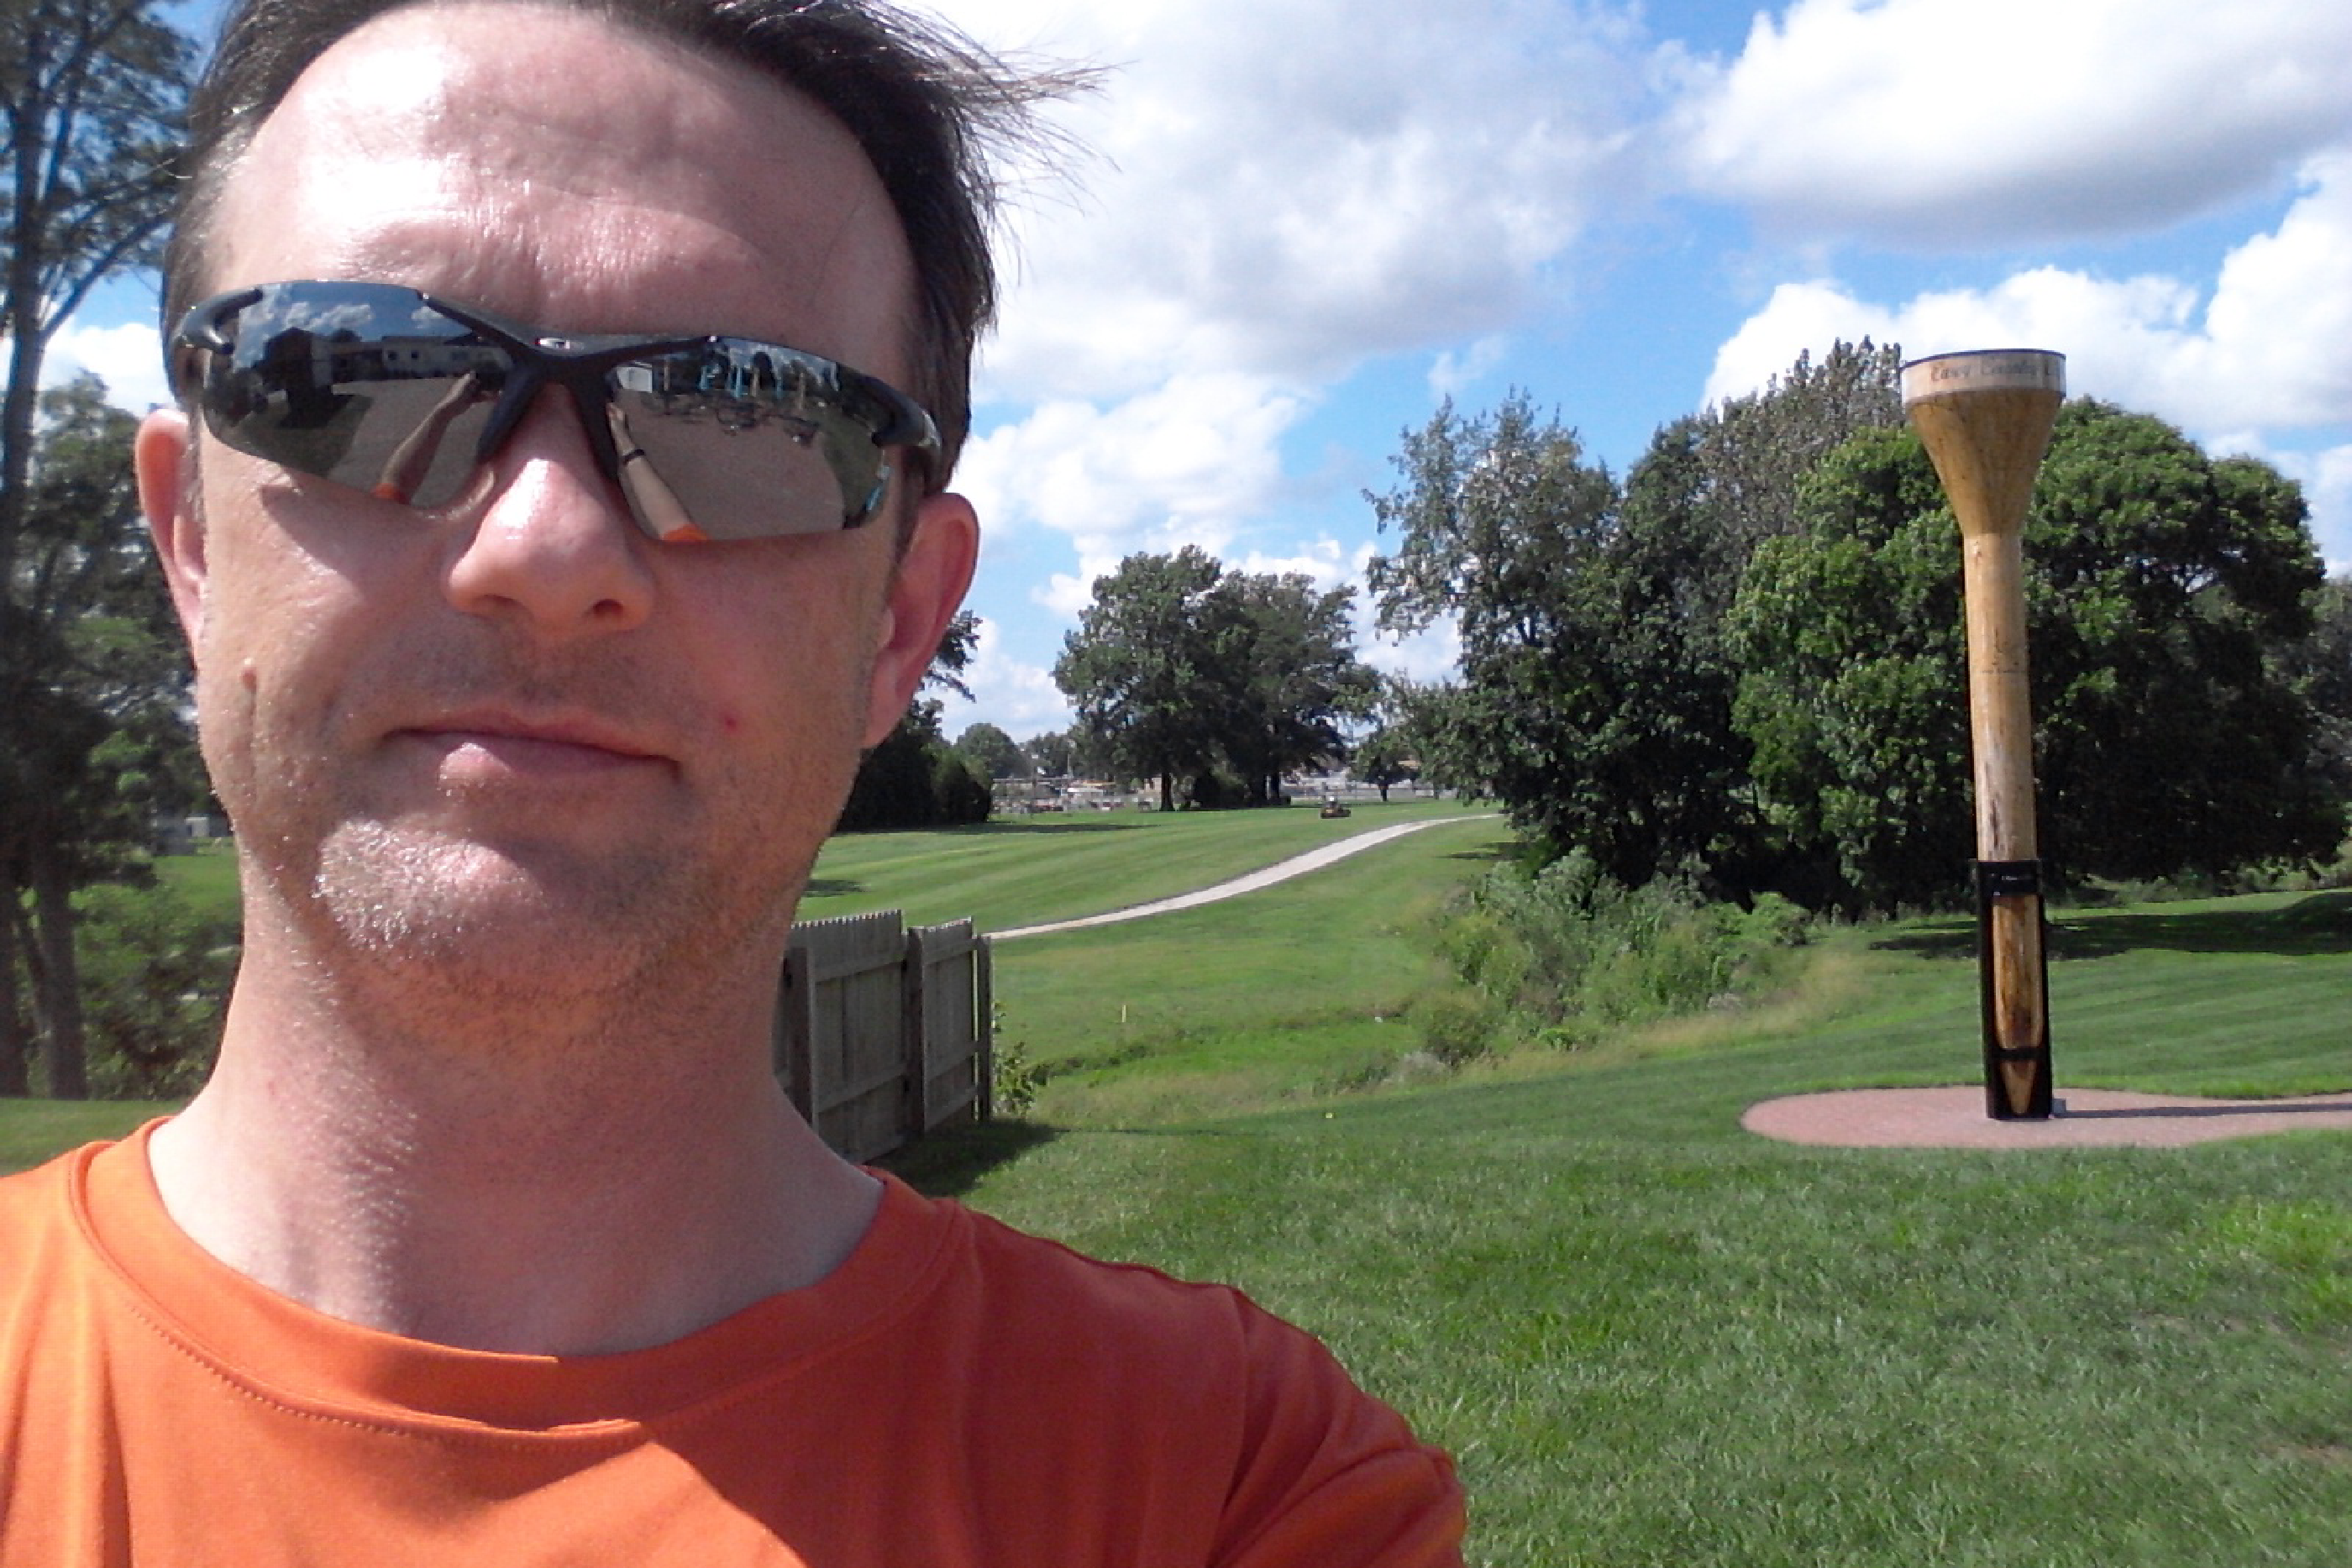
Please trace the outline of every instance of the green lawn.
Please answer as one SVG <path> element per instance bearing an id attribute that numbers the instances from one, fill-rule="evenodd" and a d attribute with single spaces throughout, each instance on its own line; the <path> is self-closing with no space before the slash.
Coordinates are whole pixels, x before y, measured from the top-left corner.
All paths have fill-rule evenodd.
<path id="1" fill-rule="evenodd" d="M 1136 1087 L 1164 1061 L 1085 1068 L 1057 1125 L 1001 1129 L 924 1151 L 914 1167 L 992 1211 L 1092 1251 L 1234 1281 L 1328 1338 L 1360 1375 L 1458 1455 L 1474 1492 L 1473 1562 L 1500 1564 L 2339 1563 L 2352 1549 L 2352 1137 L 2318 1134 L 2177 1150 L 1989 1153 L 1804 1150 L 1750 1138 L 1737 1119 L 1754 1099 L 1829 1085 L 1975 1081 L 1978 1002 L 1966 921 L 1834 934 L 1801 993 L 1743 1017 L 1661 1029 L 1574 1061 L 1510 1061 L 1453 1082 L 1167 1123 Z M 2073 913 L 2061 919 L 2052 998 L 2060 1082 L 2212 1092 L 2312 1092 L 2352 1084 L 2352 893 Z M 1204 1063 L 1255 1037 L 1272 1056 L 1281 1034 L 1209 1027 L 1186 1047 Z M 1369 993 L 1396 980 L 1377 928 L 1361 969 Z M 1279 1009 L 1294 988 L 1232 978 Z M 1224 981 L 1226 953 L 1198 966 Z"/>
<path id="2" fill-rule="evenodd" d="M 58 1153 L 93 1140 L 118 1138 L 170 1107 L 141 1102 L 61 1103 L 40 1100 L 0 1099 L 0 1174 L 30 1167 Z"/>
<path id="3" fill-rule="evenodd" d="M 1034 1117 L 931 1142 L 901 1162 L 917 1180 L 1089 1250 L 1233 1282 L 1326 1336 L 1362 1379 L 1456 1454 L 1473 1491 L 1472 1563 L 1503 1565 L 2338 1564 L 2352 1556 L 2352 1136 L 2310 1134 L 2179 1149 L 1988 1153 L 1809 1150 L 1751 1138 L 1737 1118 L 1757 1098 L 1823 1087 L 1976 1080 L 1978 1008 L 1969 922 L 1946 919 L 1830 933 L 1788 996 L 1612 1040 L 1576 1057 L 1526 1057 L 1428 1082 L 1383 1083 L 1413 1043 L 1410 1007 L 1436 984 L 1417 933 L 1443 890 L 1496 852 L 1496 823 L 1443 825 L 1276 888 L 1183 915 L 1003 944 L 997 952 L 1008 1039 L 1054 1071 Z M 2058 1084 L 2279 1094 L 2352 1087 L 2352 892 L 2072 911 L 2058 917 L 2051 985 Z M 1155 820 L 1039 857 L 1045 835 L 971 834 L 961 862 L 884 837 L 836 845 L 819 873 L 932 917 L 974 912 L 996 926 L 1139 901 L 1302 848 L 1321 827 L 1304 812 Z M 49 1107 L 0 1106 L 0 1162 L 81 1129 L 25 1124 Z M 1145 886 L 1086 885 L 1087 853 L 1106 876 L 1152 874 Z M 1267 838 L 1232 856 L 1215 840 L 1225 826 Z"/>
<path id="4" fill-rule="evenodd" d="M 1310 805 L 1250 811 L 1158 813 L 1128 810 L 1046 815 L 933 831 L 842 835 L 830 841 L 818 861 L 800 912 L 803 918 L 821 918 L 888 908 L 903 908 L 909 925 L 971 917 L 989 931 L 1110 911 L 1204 887 L 1343 838 L 1405 821 L 1461 816 L 1474 810 L 1445 800 L 1396 801 L 1357 806 L 1349 818 L 1326 820 Z"/>
<path id="5" fill-rule="evenodd" d="M 161 857 L 153 862 L 160 883 L 190 904 L 200 916 L 232 921 L 236 917 L 239 903 L 236 860 L 230 840 L 207 841 L 192 854 Z"/>

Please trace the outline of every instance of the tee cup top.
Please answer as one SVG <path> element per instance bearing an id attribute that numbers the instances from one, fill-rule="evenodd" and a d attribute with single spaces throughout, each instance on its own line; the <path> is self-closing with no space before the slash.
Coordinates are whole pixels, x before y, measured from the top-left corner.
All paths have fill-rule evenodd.
<path id="1" fill-rule="evenodd" d="M 2002 350 L 1944 354 L 1909 362 L 1902 368 L 1903 404 L 1937 472 L 1964 536 L 2014 535 L 2023 525 L 2038 468 L 2052 436 L 2064 391 L 2064 356 L 2046 350 Z"/>
<path id="2" fill-rule="evenodd" d="M 1901 397 L 1906 407 L 1924 400 L 1975 392 L 2032 392 L 2065 393 L 2064 354 L 2048 350 L 2016 349 L 1962 351 L 1932 356 L 1906 362 L 1901 368 Z"/>

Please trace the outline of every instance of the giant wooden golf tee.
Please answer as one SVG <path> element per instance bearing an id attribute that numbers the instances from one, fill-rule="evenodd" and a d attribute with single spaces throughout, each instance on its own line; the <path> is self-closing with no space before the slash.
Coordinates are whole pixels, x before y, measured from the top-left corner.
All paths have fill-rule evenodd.
<path id="1" fill-rule="evenodd" d="M 2063 355 L 2042 350 L 1990 350 L 1938 355 L 1902 367 L 1902 400 L 1948 494 L 1962 535 L 1978 855 L 1976 865 L 1988 1113 L 1999 1120 L 2048 1118 L 2053 1109 L 2043 911 L 2038 851 L 2021 539 L 2027 508 L 2064 392 Z"/>

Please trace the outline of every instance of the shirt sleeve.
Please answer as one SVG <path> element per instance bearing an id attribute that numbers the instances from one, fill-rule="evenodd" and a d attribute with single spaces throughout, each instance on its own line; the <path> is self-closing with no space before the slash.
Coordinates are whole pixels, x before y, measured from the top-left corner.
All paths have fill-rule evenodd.
<path id="1" fill-rule="evenodd" d="M 1465 1521 L 1464 1497 L 1448 1456 L 1416 1440 L 1399 1415 L 1359 1389 L 1328 1350 L 1307 1334 L 1267 1316 L 1251 1323 L 1250 1431 L 1244 1468 L 1231 1497 L 1214 1568 L 1460 1568 Z"/>

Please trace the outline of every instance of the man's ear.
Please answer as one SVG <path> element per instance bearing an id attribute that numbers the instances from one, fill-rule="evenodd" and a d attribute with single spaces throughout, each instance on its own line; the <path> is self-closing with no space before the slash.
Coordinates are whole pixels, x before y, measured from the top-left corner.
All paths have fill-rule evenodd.
<path id="1" fill-rule="evenodd" d="M 942 492 L 919 502 L 910 537 L 898 562 L 888 593 L 873 664 L 865 744 L 869 747 L 885 739 L 905 712 L 969 586 L 976 560 L 979 529 L 975 511 L 962 497 Z"/>
<path id="2" fill-rule="evenodd" d="M 134 467 L 141 501 L 177 613 L 192 648 L 197 643 L 202 624 L 206 579 L 205 531 L 197 493 L 193 435 L 186 414 L 177 409 L 159 409 L 145 416 L 134 442 Z"/>

